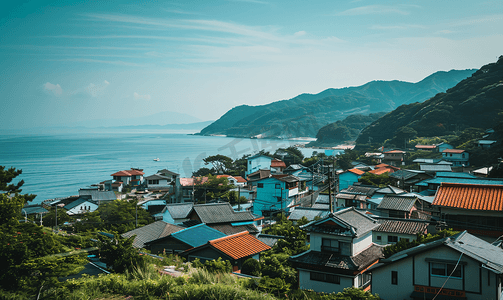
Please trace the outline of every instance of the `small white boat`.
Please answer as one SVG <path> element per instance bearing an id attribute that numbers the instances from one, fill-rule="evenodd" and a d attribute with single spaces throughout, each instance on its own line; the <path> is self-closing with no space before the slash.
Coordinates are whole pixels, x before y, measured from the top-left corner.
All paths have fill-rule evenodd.
<path id="1" fill-rule="evenodd" d="M 158 158 L 156 158 L 152 160 L 156 161 L 160 161 L 160 159 Z"/>

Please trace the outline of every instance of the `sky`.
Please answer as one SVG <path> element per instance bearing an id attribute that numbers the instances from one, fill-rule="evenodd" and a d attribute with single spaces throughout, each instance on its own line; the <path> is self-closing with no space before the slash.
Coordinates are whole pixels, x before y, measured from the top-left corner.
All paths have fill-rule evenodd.
<path id="1" fill-rule="evenodd" d="M 204 121 L 217 119 L 233 107 L 240 105 L 259 105 L 294 97 L 303 93 L 318 93 L 326 89 L 360 85 L 373 80 L 398 80 L 416 82 L 437 71 L 478 68 L 496 60 L 503 52 L 503 1 L 427 0 L 416 1 L 316 0 L 308 1 L 284 0 L 219 0 L 205 1 L 184 0 L 182 1 L 3 1 L 0 5 L 0 129 L 26 128 L 89 122 L 99 119 L 123 119 L 141 117 L 168 111 L 187 114 Z M 174 123 L 167 117 L 166 124 Z"/>

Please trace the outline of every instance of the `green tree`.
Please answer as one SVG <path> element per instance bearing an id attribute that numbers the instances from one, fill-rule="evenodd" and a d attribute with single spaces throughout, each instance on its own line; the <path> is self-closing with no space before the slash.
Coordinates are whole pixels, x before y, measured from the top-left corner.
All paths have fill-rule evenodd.
<path id="1" fill-rule="evenodd" d="M 248 258 L 248 259 L 244 261 L 241 269 L 241 273 L 259 277 L 261 276 L 261 265 L 259 261 L 253 258 Z"/>
<path id="2" fill-rule="evenodd" d="M 358 181 L 362 183 L 362 184 L 371 185 L 379 187 L 384 187 L 392 183 L 387 172 L 379 175 L 374 174 L 367 172 L 361 176 Z"/>
<path id="3" fill-rule="evenodd" d="M 225 198 L 226 194 L 228 193 L 230 189 L 234 188 L 234 185 L 230 184 L 226 177 L 222 177 L 218 178 L 217 176 L 209 175 L 207 181 L 202 184 L 198 186 L 196 185 L 195 195 L 195 199 L 201 202 L 206 200 L 207 201 L 215 199 L 220 199 Z"/>
<path id="4" fill-rule="evenodd" d="M 211 163 L 212 164 L 216 174 L 226 174 L 227 170 L 231 168 L 233 163 L 232 159 L 228 157 L 223 155 L 218 154 L 216 155 L 210 156 L 204 159 L 203 160 L 206 165 Z"/>
<path id="5" fill-rule="evenodd" d="M 16 224 L 21 217 L 23 206 L 28 202 L 32 201 L 37 196 L 33 195 L 21 195 L 22 190 L 21 187 L 25 182 L 21 180 L 16 184 L 12 183 L 13 179 L 22 174 L 22 170 L 17 170 L 14 168 L 10 168 L 6 170 L 4 166 L 0 166 L 0 191 L 4 193 L 0 193 L 0 224 Z"/>
<path id="6" fill-rule="evenodd" d="M 101 235 L 99 238 L 99 246 L 102 259 L 110 268 L 119 273 L 123 273 L 127 271 L 131 272 L 141 263 L 141 257 L 136 249 L 132 246 L 135 236 L 128 238 L 124 238 L 117 234 L 112 238 Z"/>

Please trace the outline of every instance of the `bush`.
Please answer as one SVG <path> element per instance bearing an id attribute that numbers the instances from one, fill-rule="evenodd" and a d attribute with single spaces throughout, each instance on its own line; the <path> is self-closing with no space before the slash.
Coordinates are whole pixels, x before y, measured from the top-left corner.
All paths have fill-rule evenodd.
<path id="1" fill-rule="evenodd" d="M 250 258 L 245 261 L 244 262 L 242 266 L 241 273 L 259 277 L 260 275 L 261 277 L 261 267 L 260 262 L 255 259 L 251 258 Z"/>

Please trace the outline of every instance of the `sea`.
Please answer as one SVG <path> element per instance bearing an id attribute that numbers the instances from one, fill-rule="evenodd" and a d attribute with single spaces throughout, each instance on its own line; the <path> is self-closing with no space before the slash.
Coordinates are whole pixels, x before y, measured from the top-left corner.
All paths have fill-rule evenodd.
<path id="1" fill-rule="evenodd" d="M 194 171 L 206 166 L 203 159 L 211 155 L 221 154 L 234 159 L 239 158 L 246 154 L 253 154 L 262 150 L 273 152 L 279 148 L 284 148 L 303 143 L 298 140 L 254 139 L 233 138 L 220 136 L 200 136 L 184 133 L 146 132 L 78 132 L 72 133 L 42 134 L 0 134 L 0 166 L 11 167 L 22 170 L 22 174 L 13 181 L 24 180 L 22 194 L 37 194 L 33 204 L 49 199 L 78 195 L 79 189 L 113 178 L 109 175 L 122 170 L 137 168 L 143 169 L 145 176 L 154 175 L 158 170 L 165 169 L 178 173 L 182 177 L 190 177 Z M 301 148 L 305 156 L 310 157 L 313 151 L 325 151 L 320 149 Z"/>

